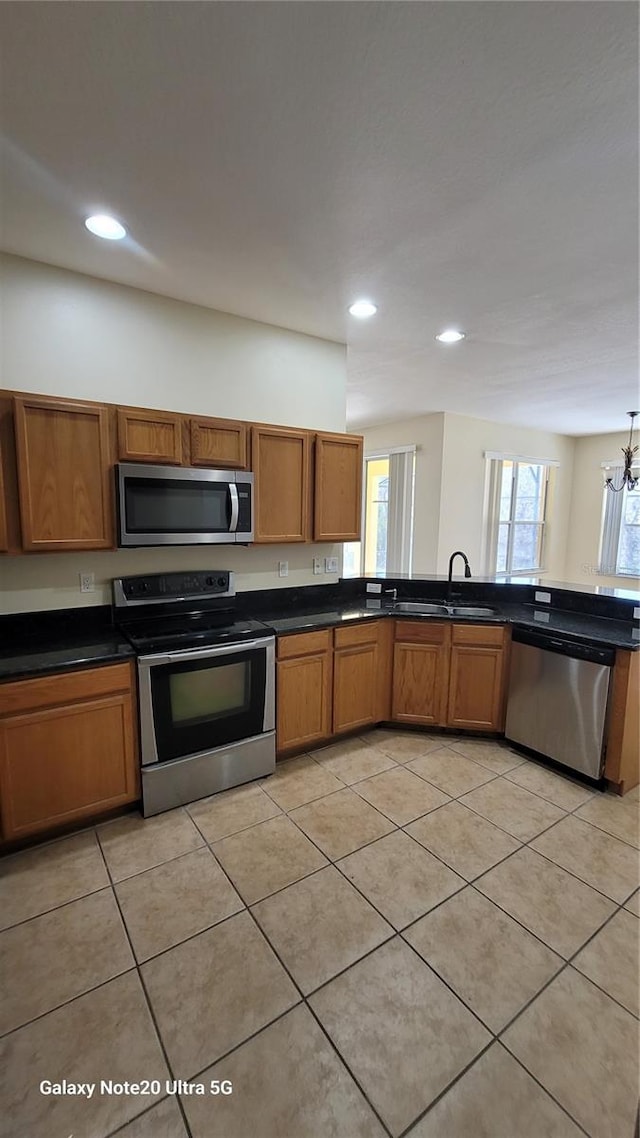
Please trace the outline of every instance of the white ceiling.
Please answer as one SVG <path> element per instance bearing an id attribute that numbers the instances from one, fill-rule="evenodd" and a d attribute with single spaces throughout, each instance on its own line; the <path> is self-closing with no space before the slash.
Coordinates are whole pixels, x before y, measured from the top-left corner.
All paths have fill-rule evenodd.
<path id="1" fill-rule="evenodd" d="M 478 3 L 0 3 L 0 30 L 3 36 L 3 118 L 8 139 L 3 168 L 4 247 L 16 253 L 349 344 L 349 419 L 353 426 L 445 410 L 576 434 L 625 429 L 625 412 L 639 403 L 637 313 L 638 13 L 633 3 Z M 117 214 L 128 227 L 132 238 L 119 246 L 101 242 L 83 230 L 83 217 L 101 208 Z M 375 298 L 381 310 L 370 322 L 356 322 L 345 313 L 349 301 L 362 294 Z M 452 323 L 466 330 L 468 339 L 453 348 L 435 343 L 434 333 Z"/>

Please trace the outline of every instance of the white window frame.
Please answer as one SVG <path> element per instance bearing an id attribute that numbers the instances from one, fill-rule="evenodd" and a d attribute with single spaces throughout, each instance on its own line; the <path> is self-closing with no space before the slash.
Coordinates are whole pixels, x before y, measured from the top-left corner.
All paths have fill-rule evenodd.
<path id="1" fill-rule="evenodd" d="M 622 526 L 622 518 L 626 489 L 616 492 L 609 491 L 605 486 L 603 492 L 603 502 L 599 565 L 600 575 L 636 580 L 640 574 L 634 572 L 626 572 L 618 568 L 618 557 Z M 623 463 L 617 459 L 600 464 L 606 477 L 611 470 L 619 473 L 623 468 Z M 640 462 L 632 467 L 632 472 L 636 477 L 640 476 Z"/>
<path id="2" fill-rule="evenodd" d="M 486 451 L 484 456 L 487 463 L 485 500 L 485 513 L 483 561 L 487 575 L 501 578 L 528 577 L 532 575 L 544 575 L 547 571 L 545 560 L 549 544 L 549 507 L 551 495 L 550 488 L 552 473 L 559 465 L 558 460 L 507 453 Z M 518 483 L 518 464 L 530 464 L 545 468 L 545 485 L 542 521 L 535 523 L 527 522 L 517 523 L 513 519 Z M 514 570 L 510 566 L 513 550 L 513 537 L 517 524 L 536 524 L 540 527 L 539 564 Z M 516 464 L 512 486 L 507 557 L 506 570 L 497 570 L 498 539 L 500 521 L 500 495 L 503 465 L 507 461 Z"/>
<path id="3" fill-rule="evenodd" d="M 387 563 L 397 564 L 400 568 L 388 569 L 388 573 L 409 574 L 411 570 L 413 551 L 415 473 L 415 457 L 417 449 L 417 445 L 407 445 L 366 452 L 364 459 L 359 576 L 365 575 L 366 525 L 366 513 L 367 461 L 389 457 L 390 463 L 387 532 Z M 405 471 L 395 480 L 392 476 L 393 455 L 413 455 L 413 462 L 404 460 Z"/>

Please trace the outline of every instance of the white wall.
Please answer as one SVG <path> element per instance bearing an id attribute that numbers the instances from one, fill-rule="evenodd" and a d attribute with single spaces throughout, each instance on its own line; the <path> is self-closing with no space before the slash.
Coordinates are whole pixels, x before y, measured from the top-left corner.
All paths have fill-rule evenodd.
<path id="1" fill-rule="evenodd" d="M 637 588 L 636 579 L 627 577 L 601 576 L 599 572 L 599 557 L 604 494 L 603 489 L 604 476 L 600 463 L 613 459 L 622 460 L 621 449 L 628 444 L 628 432 L 584 437 L 575 440 L 575 472 L 571 502 L 570 523 L 567 550 L 566 578 L 572 582 L 632 589 Z"/>
<path id="2" fill-rule="evenodd" d="M 565 436 L 446 413 L 417 417 L 413 420 L 373 427 L 364 431 L 366 453 L 390 446 L 417 444 L 415 499 L 413 572 L 447 574 L 450 554 L 458 548 L 467 552 L 474 575 L 481 576 L 485 571 L 483 562 L 484 508 L 486 468 L 485 450 L 552 459 L 560 461 L 548 534 L 546 569 L 550 579 L 565 580 L 565 555 L 570 509 L 574 440 Z"/>
<path id="3" fill-rule="evenodd" d="M 346 346 L 195 306 L 6 254 L 0 260 L 2 271 L 2 388 L 327 430 L 344 431 L 346 418 Z M 277 547 L 141 550 L 80 554 L 35 554 L 0 558 L 0 603 L 5 613 L 108 602 L 111 577 L 145 571 L 214 567 L 235 569 L 240 589 L 324 583 L 338 579 L 336 575 L 312 576 L 312 557 L 341 554 L 341 546 L 291 545 Z M 77 575 L 82 570 L 96 573 L 96 593 L 80 595 Z M 277 576 L 277 561 L 289 560 L 289 578 Z"/>
<path id="4" fill-rule="evenodd" d="M 439 525 L 444 421 L 444 414 L 438 413 L 419 417 L 409 421 L 397 422 L 369 428 L 364 431 L 365 455 L 389 447 L 416 445 L 416 471 L 415 478 L 413 572 L 420 574 L 436 573 Z"/>
<path id="5" fill-rule="evenodd" d="M 438 573 L 447 573 L 450 554 L 457 549 L 463 549 L 468 555 L 473 571 L 481 576 L 485 571 L 483 561 L 483 541 L 486 530 L 485 501 L 486 467 L 485 451 L 513 454 L 533 458 L 557 460 L 560 464 L 556 471 L 554 493 L 549 512 L 544 566 L 549 579 L 566 580 L 565 561 L 570 510 L 575 439 L 563 435 L 451 414 L 445 414 L 437 569 Z"/>

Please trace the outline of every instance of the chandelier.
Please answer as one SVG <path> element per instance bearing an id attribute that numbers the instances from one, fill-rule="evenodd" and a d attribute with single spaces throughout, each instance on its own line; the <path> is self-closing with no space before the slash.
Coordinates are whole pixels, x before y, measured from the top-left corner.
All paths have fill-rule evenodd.
<path id="1" fill-rule="evenodd" d="M 621 448 L 624 456 L 624 466 L 620 485 L 614 485 L 613 478 L 607 477 L 605 481 L 606 487 L 613 492 L 621 492 L 626 486 L 630 491 L 636 488 L 640 479 L 632 474 L 632 466 L 634 463 L 634 457 L 638 451 L 638 446 L 632 447 L 632 438 L 634 426 L 634 420 L 638 413 L 637 411 L 631 411 L 627 413 L 631 419 L 629 439 L 627 447 Z"/>

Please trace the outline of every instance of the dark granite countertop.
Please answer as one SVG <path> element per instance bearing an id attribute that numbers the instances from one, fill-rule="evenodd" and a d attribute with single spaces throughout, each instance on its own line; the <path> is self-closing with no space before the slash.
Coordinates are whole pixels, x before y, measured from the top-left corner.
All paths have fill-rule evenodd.
<path id="1" fill-rule="evenodd" d="M 551 631 L 582 642 L 587 640 L 610 647 L 638 650 L 640 646 L 638 628 L 627 622 L 572 612 L 567 612 L 525 604 L 490 604 L 495 613 L 486 617 L 437 614 L 408 613 L 395 610 L 392 604 L 370 601 L 358 606 L 351 601 L 325 610 L 320 608 L 291 615 L 280 617 L 275 609 L 267 615 L 260 613 L 260 618 L 280 635 L 338 626 L 345 623 L 368 619 L 392 617 L 403 620 L 448 621 L 459 623 L 508 623 L 517 627 Z"/>
<path id="2" fill-rule="evenodd" d="M 112 625 L 109 605 L 88 609 L 64 610 L 2 617 L 0 624 L 0 681 L 34 677 L 51 673 L 98 666 L 132 658 L 135 654 L 130 644 Z"/>
<path id="3" fill-rule="evenodd" d="M 107 664 L 131 658 L 136 653 L 112 623 L 110 606 L 91 607 L 0 617 L 0 682 Z M 640 649 L 640 629 L 637 621 L 618 618 L 631 612 L 631 606 L 589 597 L 588 604 L 599 609 L 598 613 L 579 612 L 568 592 L 555 593 L 551 606 L 533 604 L 533 590 L 513 583 L 510 602 L 505 598 L 505 586 L 471 581 L 466 589 L 451 602 L 491 607 L 495 612 L 489 617 L 468 616 L 469 623 L 508 623 L 516 627 L 550 631 L 581 642 L 589 641 L 607 647 L 635 650 Z M 367 595 L 361 582 L 342 582 L 338 585 L 241 593 L 236 598 L 237 617 L 257 619 L 279 635 L 330 628 L 354 622 L 392 616 L 397 619 L 465 621 L 458 615 L 427 615 L 398 612 L 388 598 Z M 409 587 L 397 579 L 402 600 L 434 602 L 443 597 L 444 591 L 438 581 L 412 582 Z"/>

